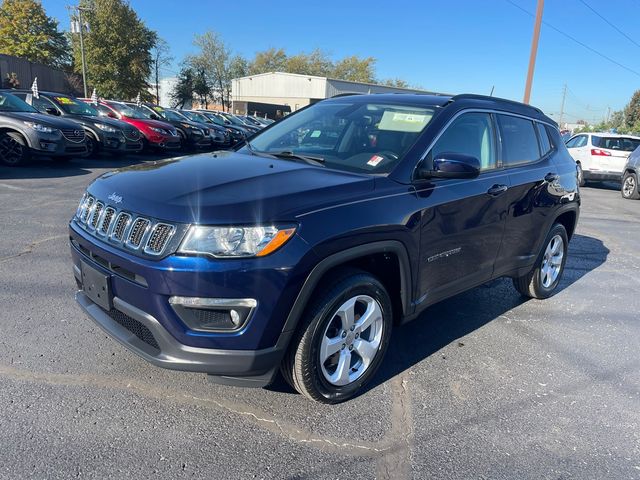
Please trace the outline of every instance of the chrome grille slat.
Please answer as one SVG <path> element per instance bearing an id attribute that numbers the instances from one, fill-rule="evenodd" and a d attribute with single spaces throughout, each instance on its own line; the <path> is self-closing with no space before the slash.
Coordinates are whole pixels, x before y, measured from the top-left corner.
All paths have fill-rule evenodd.
<path id="1" fill-rule="evenodd" d="M 61 129 L 63 136 L 68 140 L 75 143 L 79 143 L 85 140 L 85 133 L 81 127 L 77 129 Z"/>
<path id="2" fill-rule="evenodd" d="M 153 255 L 158 255 L 162 253 L 168 241 L 174 233 L 175 227 L 171 225 L 162 223 L 159 223 L 154 226 L 144 249 L 145 252 Z"/>
<path id="3" fill-rule="evenodd" d="M 98 231 L 101 234 L 106 235 L 109 231 L 110 226 L 115 214 L 115 208 L 110 207 L 105 208 L 103 218 L 100 224 L 100 227 Z"/>
<path id="4" fill-rule="evenodd" d="M 111 238 L 119 242 L 123 242 L 125 232 L 129 223 L 131 219 L 131 215 L 124 212 L 121 212 L 118 216 L 112 233 Z"/>
<path id="5" fill-rule="evenodd" d="M 150 224 L 150 222 L 147 218 L 138 217 L 133 223 L 130 231 L 128 235 L 126 244 L 131 247 L 136 249 L 139 248 Z"/>
<path id="6" fill-rule="evenodd" d="M 90 214 L 92 210 L 93 205 L 95 202 L 95 198 L 91 196 L 90 196 L 86 199 L 85 204 L 81 216 L 81 222 L 85 224 L 87 223 Z"/>
<path id="7" fill-rule="evenodd" d="M 101 202 L 97 202 L 94 207 L 92 213 L 91 219 L 90 226 L 92 229 L 96 229 L 99 224 L 100 218 L 104 208 L 104 204 Z"/>

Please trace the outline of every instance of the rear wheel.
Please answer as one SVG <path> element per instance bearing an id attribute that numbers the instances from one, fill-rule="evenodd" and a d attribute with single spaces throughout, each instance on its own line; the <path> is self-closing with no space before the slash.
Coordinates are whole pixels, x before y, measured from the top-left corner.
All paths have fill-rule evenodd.
<path id="1" fill-rule="evenodd" d="M 581 187 L 585 186 L 586 182 L 584 178 L 584 173 L 583 171 L 580 163 L 577 163 L 577 180 L 580 187 Z"/>
<path id="2" fill-rule="evenodd" d="M 514 286 L 523 296 L 540 299 L 548 298 L 552 295 L 560 282 L 566 264 L 568 245 L 568 239 L 566 231 L 563 225 L 559 224 L 554 224 L 546 237 L 543 249 L 536 261 L 532 270 L 526 275 L 513 279 Z"/>
<path id="3" fill-rule="evenodd" d="M 98 141 L 94 138 L 92 134 L 87 134 L 86 137 L 87 155 L 85 156 L 90 157 L 91 157 L 95 155 L 99 152 L 99 146 Z"/>
<path id="4" fill-rule="evenodd" d="M 326 283 L 314 292 L 315 300 L 306 311 L 304 319 L 294 337 L 281 367 L 283 375 L 290 385 L 308 398 L 324 403 L 339 403 L 355 396 L 372 377 L 379 367 L 388 346 L 392 327 L 392 309 L 389 295 L 379 280 L 366 272 L 350 270 L 331 282 Z"/>
<path id="5" fill-rule="evenodd" d="M 30 152 L 26 141 L 22 135 L 16 132 L 7 132 L 0 135 L 0 160 L 4 165 L 11 166 L 18 166 L 28 161 L 30 157 Z"/>
<path id="6" fill-rule="evenodd" d="M 628 199 L 632 199 L 636 200 L 640 199 L 640 193 L 638 183 L 638 178 L 636 174 L 631 172 L 626 172 L 623 178 L 622 183 L 621 194 L 623 198 Z"/>

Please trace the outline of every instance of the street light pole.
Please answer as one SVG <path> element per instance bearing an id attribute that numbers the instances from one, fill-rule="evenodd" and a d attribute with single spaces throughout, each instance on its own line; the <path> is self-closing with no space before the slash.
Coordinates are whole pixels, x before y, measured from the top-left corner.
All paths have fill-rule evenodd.
<path id="1" fill-rule="evenodd" d="M 544 4 L 544 0 L 538 0 L 537 5 L 535 22 L 530 55 L 528 71 L 524 95 L 523 103 L 528 104 L 530 100 L 530 96 L 536 59 L 540 31 L 543 11 Z"/>
<path id="2" fill-rule="evenodd" d="M 79 28 L 79 33 L 81 56 L 82 69 L 82 73 L 84 92 L 84 98 L 88 98 L 88 90 L 86 76 L 86 65 L 84 48 L 83 33 L 82 10 L 80 7 L 77 7 L 78 14 Z"/>

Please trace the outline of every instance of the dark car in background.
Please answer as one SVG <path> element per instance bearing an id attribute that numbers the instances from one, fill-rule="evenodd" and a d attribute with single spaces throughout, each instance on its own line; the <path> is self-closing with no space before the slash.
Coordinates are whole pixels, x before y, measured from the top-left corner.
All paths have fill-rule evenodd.
<path id="1" fill-rule="evenodd" d="M 216 112 L 202 109 L 194 111 L 204 116 L 210 120 L 217 125 L 226 128 L 230 133 L 231 138 L 234 144 L 244 140 L 253 133 L 243 127 L 234 125 Z"/>
<path id="2" fill-rule="evenodd" d="M 96 109 L 100 115 L 121 120 L 131 125 L 139 130 L 142 135 L 143 148 L 153 150 L 166 150 L 168 151 L 179 150 L 181 146 L 180 137 L 174 127 L 167 123 L 152 119 L 146 110 L 142 110 L 138 108 L 133 108 L 123 102 L 119 102 L 110 100 L 100 100 L 96 106 Z M 82 99 L 87 103 L 91 103 L 91 99 Z"/>
<path id="3" fill-rule="evenodd" d="M 208 373 L 212 380 L 232 385 L 263 386 L 271 382 L 279 370 L 293 387 L 311 399 L 327 403 L 345 401 L 360 392 L 382 364 L 394 325 L 418 318 L 428 306 L 499 277 L 510 277 L 521 296 L 543 299 L 553 295 L 559 285 L 579 215 L 580 200 L 576 166 L 560 138 L 556 123 L 537 109 L 517 102 L 475 95 L 380 94 L 347 96 L 322 101 L 288 116 L 232 151 L 192 156 L 107 172 L 89 185 L 68 228 L 79 305 L 104 331 L 141 357 L 160 367 Z"/>
<path id="4" fill-rule="evenodd" d="M 212 140 L 210 136 L 208 127 L 202 125 L 196 122 L 192 122 L 184 117 L 170 110 L 167 110 L 162 107 L 148 103 L 144 103 L 139 106 L 134 103 L 126 102 L 129 107 L 145 113 L 152 119 L 158 119 L 173 126 L 177 132 L 180 138 L 181 146 L 182 150 L 205 149 L 209 149 L 212 145 Z"/>
<path id="5" fill-rule="evenodd" d="M 88 152 L 90 154 L 102 151 L 116 153 L 140 152 L 143 148 L 141 134 L 137 128 L 119 120 L 101 116 L 94 106 L 73 97 L 63 94 L 51 92 L 39 91 L 38 98 L 34 96 L 31 90 L 19 90 L 15 94 L 35 108 L 41 113 L 64 117 L 81 125 L 85 129 Z"/>
<path id="6" fill-rule="evenodd" d="M 210 130 L 210 134 L 214 140 L 216 147 L 227 148 L 234 145 L 244 137 L 238 139 L 232 130 L 216 122 L 204 114 L 196 111 L 184 110 L 174 110 L 173 111 L 183 116 L 189 120 L 203 125 Z M 219 144 L 223 141 L 223 145 Z"/>
<path id="7" fill-rule="evenodd" d="M 59 161 L 67 160 L 75 156 L 83 156 L 87 155 L 87 149 L 84 129 L 73 121 L 42 114 L 18 97 L 6 91 L 0 91 L 0 155 L 0 159 L 4 165 L 15 166 L 24 163 L 32 156 L 36 155 L 53 157 Z"/>
<path id="8" fill-rule="evenodd" d="M 262 129 L 254 125 L 251 125 L 239 118 L 232 114 L 225 112 L 215 112 L 220 116 L 227 122 L 237 127 L 241 127 L 245 129 L 250 134 L 256 133 Z"/>

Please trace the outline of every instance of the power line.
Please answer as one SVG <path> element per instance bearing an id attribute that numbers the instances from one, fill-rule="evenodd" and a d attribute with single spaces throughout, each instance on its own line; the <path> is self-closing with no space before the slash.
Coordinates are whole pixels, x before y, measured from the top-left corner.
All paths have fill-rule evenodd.
<path id="1" fill-rule="evenodd" d="M 602 53 L 598 51 L 578 40 L 572 36 L 560 30 L 554 26 L 545 21 L 542 22 L 542 23 L 553 30 L 599 56 L 639 77 L 640 77 L 640 72 L 632 69 L 622 64 Z M 525 13 L 530 16 L 534 16 L 535 15 L 517 4 L 511 0 L 504 0 Z"/>
<path id="2" fill-rule="evenodd" d="M 589 9 L 596 15 L 615 30 L 626 38 L 635 45 L 640 48 L 640 44 L 635 41 L 634 39 L 618 28 L 618 27 L 608 20 L 588 4 L 583 0 L 578 0 Z"/>

